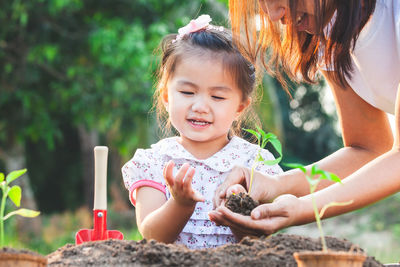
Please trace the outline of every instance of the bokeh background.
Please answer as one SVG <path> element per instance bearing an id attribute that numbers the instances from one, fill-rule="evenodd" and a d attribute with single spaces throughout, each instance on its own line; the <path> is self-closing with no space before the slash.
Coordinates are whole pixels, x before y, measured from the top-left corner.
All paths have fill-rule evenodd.
<path id="1" fill-rule="evenodd" d="M 0 172 L 6 173 L 27 167 L 28 171 L 19 181 L 23 191 L 22 206 L 42 211 L 36 219 L 13 218 L 6 221 L 6 239 L 11 246 L 30 249 L 46 255 L 67 243 L 73 243 L 75 234 L 79 229 L 92 227 L 93 187 L 93 148 L 97 145 L 109 146 L 108 175 L 108 228 L 121 230 L 127 239 L 142 239 L 136 228 L 133 206 L 129 203 L 128 194 L 123 185 L 120 168 L 134 153 L 137 148 L 145 148 L 163 137 L 151 111 L 156 69 L 158 60 L 156 48 L 164 35 L 172 33 L 200 14 L 210 14 L 214 24 L 229 27 L 227 0 L 29 0 L 0 1 Z M 276 134 L 283 143 L 283 162 L 311 163 L 329 154 L 342 146 L 335 110 L 330 92 L 323 81 L 313 85 L 289 83 L 291 98 L 274 78 L 265 75 L 259 94 L 257 110 L 265 130 Z M 400 261 L 400 218 L 398 214 L 400 199 L 397 194 L 370 207 L 322 222 L 328 234 L 349 239 L 366 249 L 369 254 L 386 263 Z M 315 224 L 289 228 L 285 232 L 317 236 Z M 15 209 L 14 204 L 7 204 L 7 210 Z"/>

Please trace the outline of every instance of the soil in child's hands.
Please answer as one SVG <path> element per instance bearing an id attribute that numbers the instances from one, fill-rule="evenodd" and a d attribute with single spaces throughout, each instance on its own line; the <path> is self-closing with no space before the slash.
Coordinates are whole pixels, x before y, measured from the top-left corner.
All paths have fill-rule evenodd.
<path id="1" fill-rule="evenodd" d="M 247 216 L 249 216 L 252 210 L 259 205 L 259 203 L 251 198 L 248 194 L 242 192 L 238 194 L 233 194 L 228 197 L 226 203 L 225 201 L 225 206 L 235 213 L 238 213 Z"/>

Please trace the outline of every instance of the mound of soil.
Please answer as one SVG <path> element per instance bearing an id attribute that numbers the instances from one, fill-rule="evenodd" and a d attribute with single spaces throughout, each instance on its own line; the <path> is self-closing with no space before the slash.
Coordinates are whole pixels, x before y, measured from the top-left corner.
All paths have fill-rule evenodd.
<path id="1" fill-rule="evenodd" d="M 225 206 L 232 211 L 246 216 L 249 216 L 252 210 L 260 204 L 252 198 L 247 194 L 246 194 L 242 192 L 238 194 L 233 194 L 228 197 L 225 203 Z"/>
<path id="2" fill-rule="evenodd" d="M 244 238 L 239 244 L 229 244 L 216 248 L 211 249 L 191 250 L 181 245 L 168 244 L 159 243 L 153 240 L 149 241 L 144 240 L 140 241 L 112 240 L 89 242 L 78 245 L 68 244 L 54 252 L 48 255 L 48 266 L 56 267 L 73 266 L 79 267 L 84 266 L 186 266 L 243 266 L 296 267 L 297 265 L 293 257 L 294 251 L 313 250 L 321 250 L 321 245 L 319 240 L 296 235 L 280 234 L 268 237 L 263 237 L 256 239 Z M 362 252 L 362 249 L 348 241 L 331 237 L 327 237 L 327 244 L 330 250 L 352 251 Z M 367 267 L 384 266 L 372 257 L 368 257 L 362 266 Z"/>

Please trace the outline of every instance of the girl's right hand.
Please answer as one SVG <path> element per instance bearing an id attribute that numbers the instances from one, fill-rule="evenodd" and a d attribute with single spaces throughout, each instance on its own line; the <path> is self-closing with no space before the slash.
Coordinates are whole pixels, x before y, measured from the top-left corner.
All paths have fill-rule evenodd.
<path id="1" fill-rule="evenodd" d="M 198 202 L 204 202 L 205 198 L 198 192 L 192 188 L 191 184 L 195 171 L 196 170 L 187 163 L 186 163 L 179 169 L 175 177 L 173 175 L 173 169 L 175 165 L 173 161 L 169 161 L 163 170 L 163 175 L 169 189 L 174 200 L 179 204 L 183 206 L 194 206 Z"/>
<path id="2" fill-rule="evenodd" d="M 214 195 L 213 200 L 214 209 L 220 206 L 225 200 L 232 192 L 236 192 L 240 187 L 244 187 L 249 192 L 250 179 L 251 175 L 251 170 L 248 168 L 240 166 L 235 166 L 229 174 L 225 180 L 216 190 Z M 266 203 L 271 201 L 279 195 L 279 185 L 277 177 L 263 174 L 254 170 L 252 188 L 250 191 L 250 196 L 261 203 Z"/>

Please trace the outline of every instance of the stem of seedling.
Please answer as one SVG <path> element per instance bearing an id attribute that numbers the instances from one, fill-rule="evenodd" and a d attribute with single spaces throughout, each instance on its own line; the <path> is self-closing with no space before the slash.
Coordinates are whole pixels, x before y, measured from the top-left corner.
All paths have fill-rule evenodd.
<path id="1" fill-rule="evenodd" d="M 251 191 L 253 179 L 254 173 L 254 171 L 258 163 L 258 161 L 254 161 L 251 168 L 251 174 L 249 187 L 248 194 L 249 196 Z M 257 155 L 257 159 L 258 158 L 260 154 L 260 150 L 259 150 Z"/>
<path id="2" fill-rule="evenodd" d="M 320 216 L 319 218 L 319 213 L 317 205 L 315 199 L 314 194 L 311 195 L 313 207 L 315 215 L 317 226 L 318 227 L 321 239 L 322 246 L 322 250 L 325 252 L 327 251 L 327 247 L 325 237 L 322 226 Z"/>
<path id="3" fill-rule="evenodd" d="M 249 129 L 243 129 L 246 131 L 254 135 L 257 139 L 257 141 L 259 148 L 257 152 L 256 156 L 251 168 L 251 174 L 249 187 L 248 192 L 249 196 L 251 191 L 254 174 L 255 169 L 260 161 L 264 164 L 270 165 L 274 165 L 278 163 L 279 163 L 282 157 L 282 152 L 281 145 L 279 141 L 276 136 L 271 133 L 265 133 L 260 127 L 256 126 L 257 130 L 258 131 L 256 131 Z M 264 160 L 261 154 L 262 149 L 266 146 L 270 141 L 272 145 L 279 154 L 279 158 L 278 158 L 274 160 Z"/>
<path id="4" fill-rule="evenodd" d="M 0 213 L 0 246 L 3 247 L 4 245 L 4 217 L 5 207 L 7 195 L 7 188 L 5 180 L 3 183 L 2 181 L 1 188 L 3 193 L 1 202 Z"/>
<path id="5" fill-rule="evenodd" d="M 324 232 L 322 226 L 320 214 L 318 210 L 318 207 L 315 198 L 314 193 L 317 188 L 318 185 L 320 180 L 315 180 L 317 181 L 313 184 L 310 183 L 310 190 L 313 208 L 317 226 L 320 234 L 321 241 L 322 247 L 322 251 L 327 252 L 327 247 Z"/>
<path id="6" fill-rule="evenodd" d="M 296 164 L 290 163 L 285 165 L 289 166 L 288 167 L 300 169 L 304 173 L 309 184 L 311 198 L 312 200 L 313 209 L 317 225 L 320 235 L 322 247 L 322 251 L 327 252 L 328 250 L 324 233 L 322 228 L 321 219 L 325 211 L 328 207 L 337 206 L 347 205 L 352 203 L 352 200 L 347 202 L 331 202 L 325 205 L 321 210 L 321 212 L 318 211 L 318 208 L 314 194 L 320 181 L 323 179 L 326 179 L 335 182 L 341 183 L 341 179 L 334 174 L 324 171 L 318 168 L 316 164 L 311 167 L 310 176 L 307 173 L 305 166 L 301 164 Z"/>

